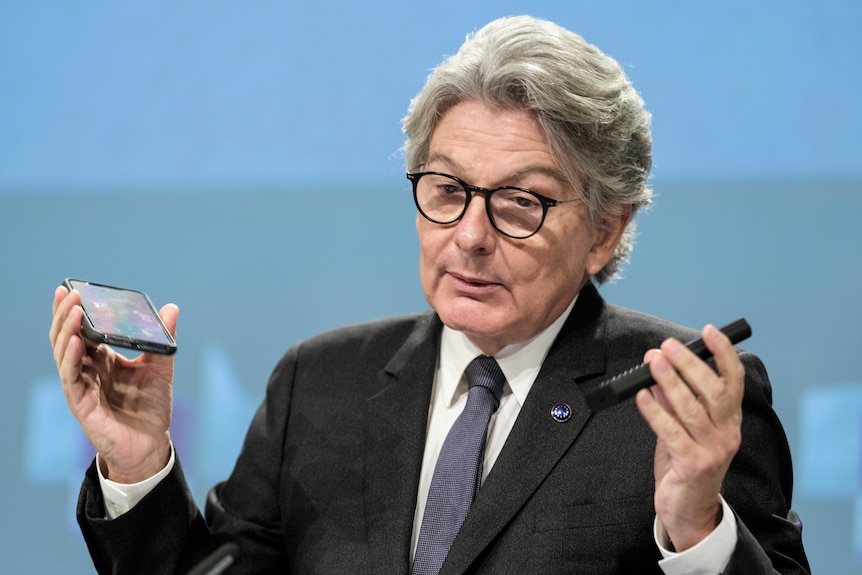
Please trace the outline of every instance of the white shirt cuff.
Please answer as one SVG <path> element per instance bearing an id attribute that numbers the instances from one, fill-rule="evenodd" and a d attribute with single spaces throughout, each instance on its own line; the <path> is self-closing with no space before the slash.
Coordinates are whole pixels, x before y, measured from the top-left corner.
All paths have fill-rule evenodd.
<path id="1" fill-rule="evenodd" d="M 658 562 L 665 575 L 719 575 L 726 567 L 735 548 L 737 540 L 737 527 L 734 514 L 729 505 L 721 497 L 722 509 L 722 518 L 718 526 L 704 539 L 694 546 L 682 552 L 675 552 L 668 549 L 670 541 L 666 531 L 656 517 L 654 524 L 654 535 L 656 543 L 664 559 Z"/>
<path id="2" fill-rule="evenodd" d="M 118 483 L 105 478 L 99 465 L 98 454 L 96 456 L 96 467 L 98 471 L 99 481 L 103 494 L 106 513 L 108 519 L 115 519 L 127 512 L 149 493 L 154 489 L 157 484 L 169 474 L 175 463 L 175 453 L 172 445 L 169 460 L 165 467 L 155 475 L 138 483 L 128 484 Z"/>

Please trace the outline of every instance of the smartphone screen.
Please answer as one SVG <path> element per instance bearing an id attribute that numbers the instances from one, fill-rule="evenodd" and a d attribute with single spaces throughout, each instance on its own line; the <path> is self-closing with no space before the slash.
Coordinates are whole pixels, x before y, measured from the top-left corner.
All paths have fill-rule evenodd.
<path id="1" fill-rule="evenodd" d="M 79 291 L 85 315 L 84 326 L 87 336 L 92 340 L 128 348 L 159 353 L 173 353 L 177 346 L 164 326 L 151 302 L 144 292 L 78 280 L 68 279 L 66 285 Z"/>

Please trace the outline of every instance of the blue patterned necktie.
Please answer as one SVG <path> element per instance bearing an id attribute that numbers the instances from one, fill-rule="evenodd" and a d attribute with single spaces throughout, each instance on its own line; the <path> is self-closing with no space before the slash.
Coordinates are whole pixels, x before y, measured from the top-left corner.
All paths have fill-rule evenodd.
<path id="1" fill-rule="evenodd" d="M 465 371 L 469 388 L 466 406 L 451 428 L 443 444 L 433 475 L 418 540 L 411 573 L 415 575 L 437 575 L 478 491 L 481 481 L 487 431 L 491 415 L 498 409 L 505 381 L 505 377 L 495 359 L 489 356 L 479 356 L 470 363 Z"/>

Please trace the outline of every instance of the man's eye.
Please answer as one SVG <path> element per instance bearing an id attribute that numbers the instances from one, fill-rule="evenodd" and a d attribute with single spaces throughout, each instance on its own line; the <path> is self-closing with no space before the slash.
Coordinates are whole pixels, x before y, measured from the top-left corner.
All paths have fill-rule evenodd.
<path id="1" fill-rule="evenodd" d="M 498 201 L 501 208 L 525 210 L 530 210 L 542 207 L 535 196 L 529 194 L 513 190 L 506 190 L 501 193 Z"/>
<path id="2" fill-rule="evenodd" d="M 532 196 L 522 195 L 514 198 L 514 201 L 517 206 L 522 208 L 529 209 L 538 206 L 538 202 Z"/>

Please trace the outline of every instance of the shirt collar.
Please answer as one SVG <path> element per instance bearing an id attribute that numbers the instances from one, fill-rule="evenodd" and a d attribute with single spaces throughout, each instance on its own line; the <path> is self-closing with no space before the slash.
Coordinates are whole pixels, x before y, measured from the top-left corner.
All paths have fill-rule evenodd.
<path id="1" fill-rule="evenodd" d="M 577 299 L 577 295 L 559 317 L 540 333 L 526 341 L 504 347 L 494 356 L 506 378 L 507 384 L 504 388 L 503 395 L 512 394 L 522 406 L 549 350 L 574 306 Z M 439 396 L 447 406 L 453 405 L 460 395 L 467 392 L 467 385 L 463 374 L 468 364 L 476 357 L 484 353 L 463 333 L 452 329 L 444 325 L 441 340 L 440 367 L 438 375 L 438 390 Z"/>

